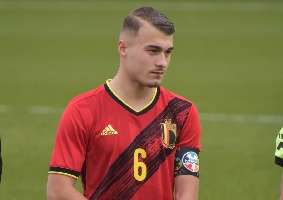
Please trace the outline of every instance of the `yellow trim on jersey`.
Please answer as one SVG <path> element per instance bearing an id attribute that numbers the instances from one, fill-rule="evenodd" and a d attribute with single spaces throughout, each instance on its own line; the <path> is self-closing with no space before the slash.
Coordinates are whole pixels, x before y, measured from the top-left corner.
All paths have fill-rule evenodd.
<path id="1" fill-rule="evenodd" d="M 108 79 L 107 81 L 106 79 L 106 83 L 111 92 L 124 104 L 128 107 L 135 111 L 136 112 L 140 112 L 145 109 L 152 104 L 152 103 L 155 99 L 157 94 L 157 89 L 156 87 L 154 93 L 153 97 L 150 102 L 141 109 L 140 110 L 136 110 L 133 108 L 122 99 L 112 90 L 109 84 L 112 79 Z"/>
<path id="2" fill-rule="evenodd" d="M 66 173 L 62 172 L 53 171 L 49 171 L 48 174 L 58 174 L 67 176 L 71 177 L 75 179 L 78 179 L 78 177 L 71 174 Z"/>

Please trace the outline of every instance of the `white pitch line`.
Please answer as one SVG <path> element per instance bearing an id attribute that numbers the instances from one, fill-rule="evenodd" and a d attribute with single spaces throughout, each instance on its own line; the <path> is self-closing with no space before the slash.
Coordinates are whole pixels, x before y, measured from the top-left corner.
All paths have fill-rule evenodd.
<path id="1" fill-rule="evenodd" d="M 2 113 L 9 112 L 11 109 L 11 107 L 6 105 L 0 105 L 0 113 Z"/>
<path id="2" fill-rule="evenodd" d="M 32 106 L 28 108 L 28 111 L 32 114 L 39 114 L 37 115 L 46 114 L 58 114 L 63 112 L 63 108 L 57 108 L 46 106 Z"/>
<path id="3" fill-rule="evenodd" d="M 279 124 L 283 125 L 283 115 L 268 115 L 260 114 L 256 115 L 244 114 L 233 114 L 215 113 L 201 113 L 200 116 L 201 116 L 201 120 L 205 121 L 214 122 L 225 122 L 232 123 L 230 122 L 237 123 L 249 123 L 268 124 Z"/>
<path id="4" fill-rule="evenodd" d="M 201 122 L 202 121 L 220 123 L 242 123 L 271 124 L 276 124 L 283 125 L 283 114 L 278 115 L 256 114 L 235 114 L 215 113 L 200 113 Z M 61 114 L 64 110 L 64 108 L 47 106 L 30 106 L 23 109 L 29 114 L 38 115 L 40 115 Z M 0 105 L 0 113 L 5 113 L 17 111 L 12 106 L 4 105 Z"/>

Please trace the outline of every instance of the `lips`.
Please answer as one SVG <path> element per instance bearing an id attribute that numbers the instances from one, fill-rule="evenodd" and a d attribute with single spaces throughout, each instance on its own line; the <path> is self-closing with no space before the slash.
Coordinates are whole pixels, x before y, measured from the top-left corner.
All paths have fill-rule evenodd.
<path id="1" fill-rule="evenodd" d="M 151 71 L 150 73 L 157 75 L 163 75 L 164 73 L 164 71 Z"/>

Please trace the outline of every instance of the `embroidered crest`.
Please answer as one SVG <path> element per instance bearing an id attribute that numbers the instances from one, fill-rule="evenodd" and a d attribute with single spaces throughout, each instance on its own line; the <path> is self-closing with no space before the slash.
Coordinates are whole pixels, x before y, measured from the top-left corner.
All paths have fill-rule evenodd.
<path id="1" fill-rule="evenodd" d="M 165 119 L 164 123 L 161 123 L 162 139 L 162 143 L 164 147 L 172 149 L 175 147 L 176 138 L 176 134 L 177 128 L 176 124 L 172 123 L 172 120 L 170 119 Z"/>

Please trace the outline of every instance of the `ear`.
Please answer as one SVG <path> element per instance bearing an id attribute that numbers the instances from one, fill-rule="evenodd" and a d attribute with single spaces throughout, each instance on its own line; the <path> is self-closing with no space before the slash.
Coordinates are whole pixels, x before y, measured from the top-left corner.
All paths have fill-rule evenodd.
<path id="1" fill-rule="evenodd" d="M 122 40 L 119 40 L 118 47 L 118 51 L 121 57 L 122 56 L 126 56 L 126 42 Z"/>

